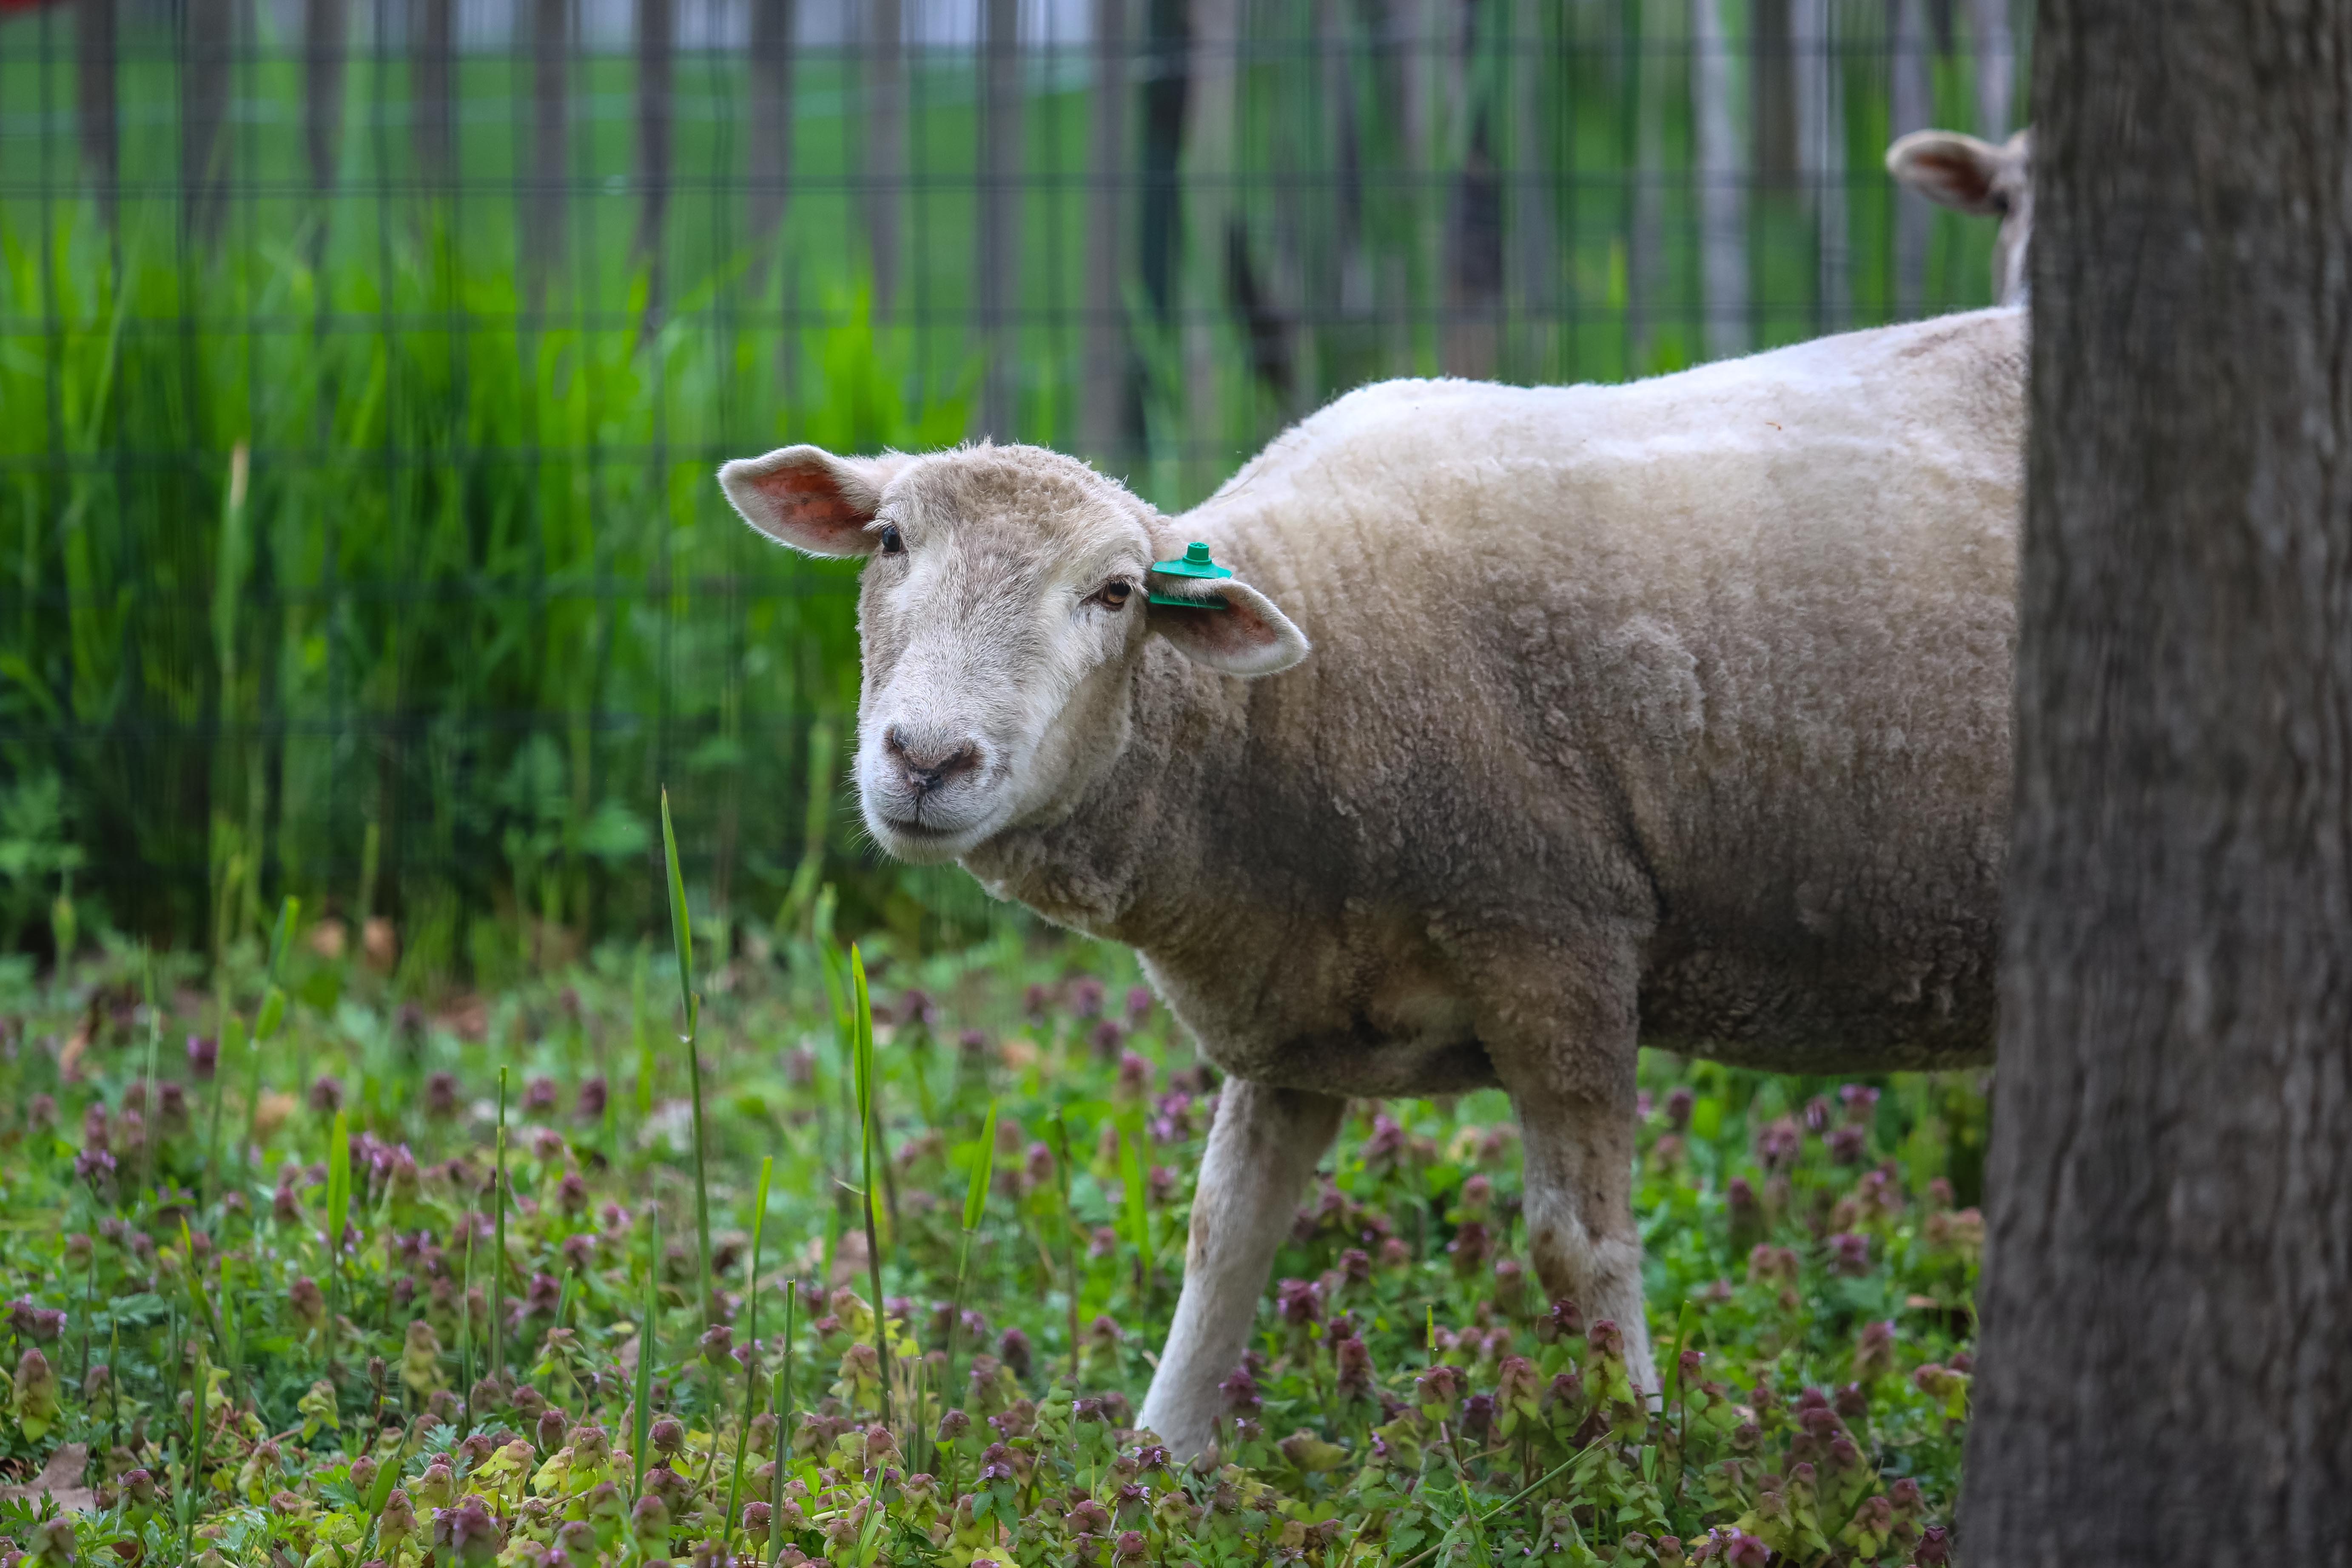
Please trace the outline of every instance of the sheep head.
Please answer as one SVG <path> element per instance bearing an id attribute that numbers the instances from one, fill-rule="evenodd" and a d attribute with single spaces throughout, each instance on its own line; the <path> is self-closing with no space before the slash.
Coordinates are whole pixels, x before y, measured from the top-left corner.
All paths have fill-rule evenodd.
<path id="1" fill-rule="evenodd" d="M 2021 131 L 1999 146 L 1962 133 L 1932 130 L 1910 133 L 1895 142 L 1886 153 L 1887 171 L 1898 184 L 1931 200 L 1960 211 L 2000 218 L 1992 258 L 1992 287 L 1997 302 L 2021 304 L 2027 294 L 2027 262 L 2032 222 L 2030 131 Z"/>
<path id="2" fill-rule="evenodd" d="M 1183 550 L 1167 518 L 1084 463 L 1037 447 L 984 445 L 923 456 L 843 458 L 804 445 L 724 465 L 719 479 L 731 503 L 761 533 L 812 555 L 865 558 L 858 610 L 863 662 L 856 773 L 865 821 L 879 843 L 899 859 L 930 864 L 960 858 L 1004 829 L 1054 819 L 1119 754 L 1130 734 L 1132 677 L 1151 636 L 1219 674 L 1255 678 L 1290 668 L 1307 653 L 1305 637 L 1264 594 L 1236 578 L 1210 582 L 1151 575 L 1150 563 Z M 1202 606 L 1148 602 L 1160 597 L 1198 599 Z"/>

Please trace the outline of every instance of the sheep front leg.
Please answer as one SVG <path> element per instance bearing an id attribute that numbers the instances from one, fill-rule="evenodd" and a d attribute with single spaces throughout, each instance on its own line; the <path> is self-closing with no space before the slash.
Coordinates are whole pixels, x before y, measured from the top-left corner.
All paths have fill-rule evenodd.
<path id="1" fill-rule="evenodd" d="M 1343 1099 L 1231 1079 L 1223 1089 L 1193 1199 L 1184 1277 L 1171 1327 L 1139 1419 L 1180 1457 L 1189 1458 L 1210 1443 L 1221 1401 L 1218 1385 L 1239 1363 L 1278 1247 L 1292 1224 L 1299 1194 L 1340 1125 Z"/>

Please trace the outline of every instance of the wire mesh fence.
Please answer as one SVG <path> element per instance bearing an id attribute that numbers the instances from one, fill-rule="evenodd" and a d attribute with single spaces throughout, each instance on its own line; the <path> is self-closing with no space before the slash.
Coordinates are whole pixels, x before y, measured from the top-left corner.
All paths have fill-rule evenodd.
<path id="1" fill-rule="evenodd" d="M 2018 117 L 2025 10 L 2011 0 L 39 0 L 0 3 L 0 943 L 40 944 L 60 886 L 123 930 L 227 941 L 283 889 L 352 914 L 398 912 L 417 963 L 495 963 L 517 921 L 546 937 L 633 920 L 655 789 L 668 781 L 714 905 L 769 911 L 822 874 L 883 919 L 971 918 L 943 882 L 915 888 L 867 863 L 833 795 L 855 684 L 853 577 L 771 549 L 731 520 L 709 476 L 719 460 L 802 439 L 851 451 L 992 437 L 1079 450 L 1164 507 L 1189 505 L 1286 422 L 1367 379 L 1442 374 L 1528 382 L 1625 378 L 1853 326 L 1986 303 L 1990 226 L 1896 193 L 1879 166 L 1892 136 L 1934 123 L 2003 136 Z"/>

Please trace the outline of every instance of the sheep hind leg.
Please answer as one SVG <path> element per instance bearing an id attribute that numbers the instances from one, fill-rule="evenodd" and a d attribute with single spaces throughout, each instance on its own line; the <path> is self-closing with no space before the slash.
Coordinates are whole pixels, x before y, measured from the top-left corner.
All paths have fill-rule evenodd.
<path id="1" fill-rule="evenodd" d="M 1546 954 L 1544 963 L 1496 965 L 1482 991 L 1487 1005 L 1479 1026 L 1504 1088 L 1510 1093 L 1522 1131 L 1526 1231 L 1538 1278 L 1550 1299 L 1574 1300 L 1588 1325 L 1610 1320 L 1622 1335 L 1629 1371 L 1636 1385 L 1655 1394 L 1660 1384 L 1653 1363 L 1641 1275 L 1642 1249 L 1632 1209 L 1637 1064 L 1634 971 L 1630 946 Z"/>
<path id="2" fill-rule="evenodd" d="M 1622 1337 L 1629 1373 L 1635 1385 L 1655 1395 L 1660 1384 L 1652 1356 L 1641 1271 L 1642 1251 L 1630 1205 L 1633 1130 L 1632 1111 L 1515 1096 L 1523 1131 L 1525 1216 L 1535 1270 L 1549 1298 L 1575 1301 L 1588 1326 L 1605 1320 L 1615 1323 Z"/>

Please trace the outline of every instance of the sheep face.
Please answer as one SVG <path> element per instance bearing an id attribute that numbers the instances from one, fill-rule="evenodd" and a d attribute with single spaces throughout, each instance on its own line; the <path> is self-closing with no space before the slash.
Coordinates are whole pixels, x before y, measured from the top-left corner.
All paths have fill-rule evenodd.
<path id="1" fill-rule="evenodd" d="M 1306 641 L 1262 594 L 1237 581 L 1195 584 L 1150 576 L 1150 563 L 1172 550 L 1165 521 L 1146 504 L 1082 463 L 1036 447 L 982 447 L 917 458 L 842 458 L 803 446 L 725 465 L 719 482 L 744 518 L 771 537 L 813 554 L 866 557 L 858 611 L 864 665 L 856 771 L 864 818 L 882 847 L 905 861 L 937 862 L 959 858 L 1004 829 L 1054 819 L 1123 751 L 1129 734 L 1132 679 L 1147 638 L 1156 633 L 1211 669 L 1241 676 L 1271 673 L 1305 657 Z M 1220 598 L 1223 609 L 1147 605 L 1150 589 Z"/>
<path id="2" fill-rule="evenodd" d="M 2027 293 L 2027 261 L 2032 221 L 2032 186 L 2031 177 L 2031 131 L 2021 131 L 1999 147 L 1962 133 L 1926 130 L 1901 137 L 1888 149 L 1887 171 L 1900 184 L 1939 204 L 1979 216 L 2000 217 L 1992 259 L 1992 286 L 1998 303 L 2023 303 Z"/>

